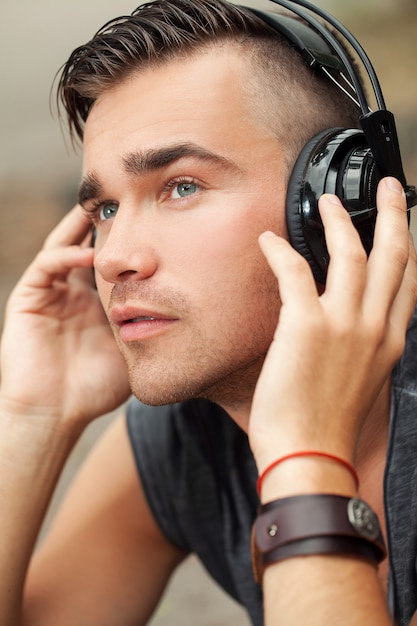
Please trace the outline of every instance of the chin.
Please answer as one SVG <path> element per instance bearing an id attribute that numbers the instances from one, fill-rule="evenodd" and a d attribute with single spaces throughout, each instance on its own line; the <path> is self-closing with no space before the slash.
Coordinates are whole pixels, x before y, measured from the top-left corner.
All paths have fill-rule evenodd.
<path id="1" fill-rule="evenodd" d="M 142 403 L 146 405 L 153 406 L 162 406 L 186 401 L 191 399 L 196 396 L 185 393 L 180 393 L 173 391 L 173 392 L 161 390 L 151 394 L 148 390 L 144 392 L 145 391 L 140 390 L 136 392 L 134 389 L 132 391 L 134 396 Z"/>
<path id="2" fill-rule="evenodd" d="M 222 406 L 227 411 L 234 410 L 251 403 L 256 384 L 262 364 L 260 361 L 252 363 L 249 367 L 240 368 L 231 372 L 213 372 L 205 378 L 188 376 L 185 380 L 166 373 L 158 384 L 156 376 L 147 376 L 139 375 L 139 372 L 131 372 L 130 383 L 132 392 L 138 400 L 147 405 L 154 406 L 161 406 L 196 399 L 204 399 Z"/>

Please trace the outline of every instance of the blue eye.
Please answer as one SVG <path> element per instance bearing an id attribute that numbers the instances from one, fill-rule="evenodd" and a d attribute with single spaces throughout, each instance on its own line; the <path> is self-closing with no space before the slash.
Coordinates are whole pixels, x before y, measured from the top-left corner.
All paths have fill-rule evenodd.
<path id="1" fill-rule="evenodd" d="M 117 212 L 118 208 L 118 204 L 111 202 L 102 205 L 99 212 L 99 218 L 101 221 L 105 221 L 114 217 Z"/>
<path id="2" fill-rule="evenodd" d="M 199 187 L 197 184 L 190 182 L 183 182 L 181 183 L 177 183 L 174 188 L 172 194 L 173 198 L 183 198 L 192 195 L 198 191 Z"/>

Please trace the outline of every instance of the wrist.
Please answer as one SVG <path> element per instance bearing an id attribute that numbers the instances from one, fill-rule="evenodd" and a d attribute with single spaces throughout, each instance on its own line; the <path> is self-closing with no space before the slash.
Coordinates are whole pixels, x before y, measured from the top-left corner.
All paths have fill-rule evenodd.
<path id="1" fill-rule="evenodd" d="M 386 549 L 377 516 L 363 500 L 332 494 L 308 494 L 274 500 L 261 506 L 254 527 L 252 538 L 252 559 L 255 578 L 261 584 L 265 567 L 283 560 L 296 557 L 319 555 L 344 555 L 367 560 L 377 566 L 386 556 Z"/>
<path id="2" fill-rule="evenodd" d="M 263 470 L 259 473 L 262 478 L 260 497 L 262 502 L 267 502 L 274 499 L 300 495 L 319 493 L 336 493 L 349 497 L 354 496 L 358 491 L 358 480 L 355 472 L 350 471 L 345 465 L 328 458 L 313 455 L 309 456 L 295 456 L 273 467 L 263 475 Z"/>
<path id="3" fill-rule="evenodd" d="M 261 471 L 279 457 L 303 450 L 320 450 L 344 459 L 351 464 L 355 464 L 356 450 L 356 438 L 351 436 L 343 429 L 339 427 L 337 433 L 327 431 L 321 432 L 313 426 L 308 430 L 295 427 L 294 421 L 284 428 L 267 430 L 260 433 L 249 432 L 249 441 L 258 469 Z"/>
<path id="4" fill-rule="evenodd" d="M 8 398 L 0 393 L 0 421 L 3 427 L 7 429 L 19 429 L 21 432 L 38 433 L 41 438 L 53 438 L 76 441 L 83 430 L 75 420 L 69 420 L 63 421 L 56 411 L 47 406 L 27 404 L 27 403 Z"/>

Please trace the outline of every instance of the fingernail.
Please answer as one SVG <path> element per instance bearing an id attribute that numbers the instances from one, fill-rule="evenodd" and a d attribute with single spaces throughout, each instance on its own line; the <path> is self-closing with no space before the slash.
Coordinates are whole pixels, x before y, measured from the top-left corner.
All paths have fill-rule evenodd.
<path id="1" fill-rule="evenodd" d="M 392 177 L 385 177 L 384 181 L 386 185 L 389 190 L 398 193 L 403 194 L 404 192 L 403 188 L 401 184 L 396 178 Z"/>
<path id="2" fill-rule="evenodd" d="M 341 202 L 339 198 L 336 195 L 332 194 L 327 194 L 327 193 L 322 196 L 325 201 L 331 204 L 340 206 Z"/>
<path id="3" fill-rule="evenodd" d="M 276 235 L 271 231 L 266 231 L 264 232 L 260 235 L 262 238 L 267 237 L 273 237 Z"/>

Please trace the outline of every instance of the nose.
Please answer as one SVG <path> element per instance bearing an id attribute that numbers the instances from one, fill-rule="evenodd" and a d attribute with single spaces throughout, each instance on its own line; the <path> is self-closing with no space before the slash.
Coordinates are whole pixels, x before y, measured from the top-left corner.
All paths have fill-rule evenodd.
<path id="1" fill-rule="evenodd" d="M 120 206 L 117 213 L 110 223 L 98 225 L 95 248 L 95 259 L 94 264 L 96 273 L 105 281 L 109 283 L 115 283 L 133 279 L 138 280 L 143 280 L 152 276 L 156 271 L 158 264 L 154 238 L 152 234 L 153 229 L 149 219 L 140 218 L 133 211 L 125 210 Z"/>

